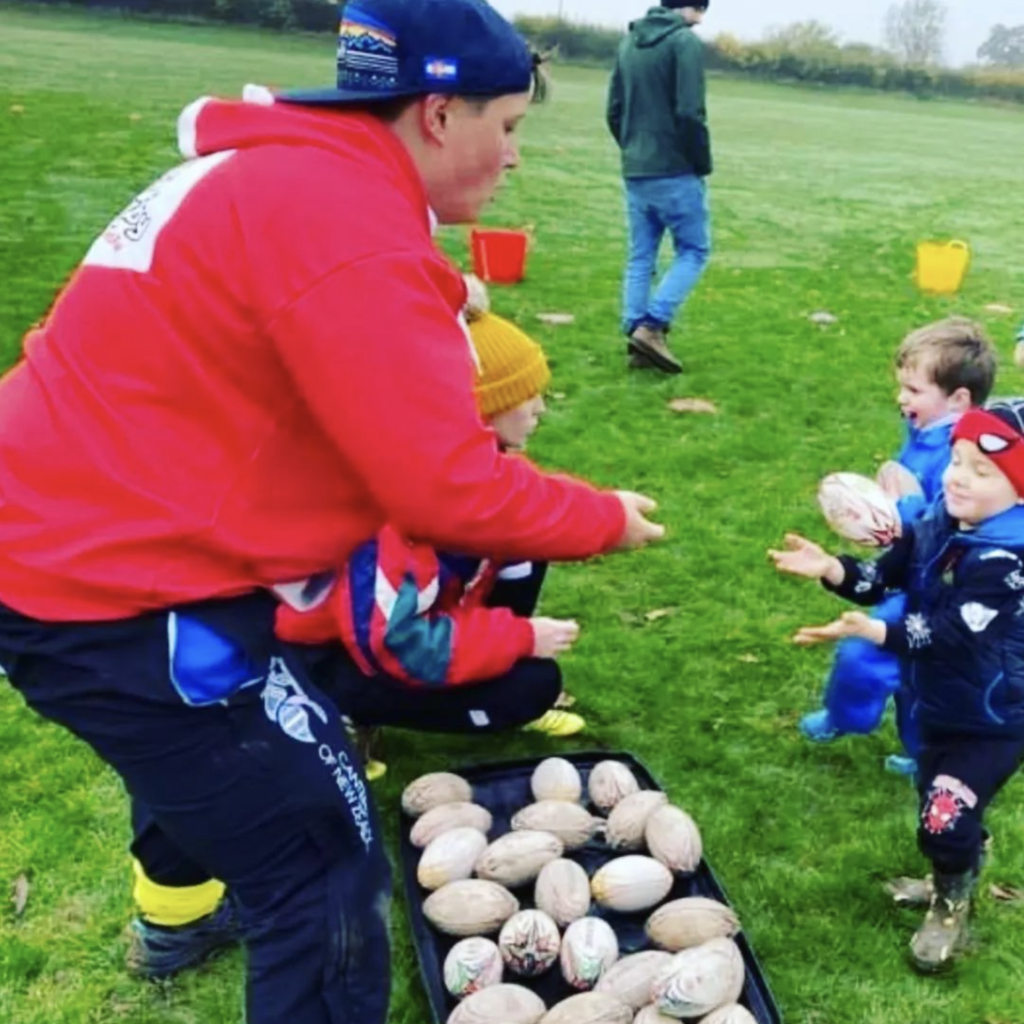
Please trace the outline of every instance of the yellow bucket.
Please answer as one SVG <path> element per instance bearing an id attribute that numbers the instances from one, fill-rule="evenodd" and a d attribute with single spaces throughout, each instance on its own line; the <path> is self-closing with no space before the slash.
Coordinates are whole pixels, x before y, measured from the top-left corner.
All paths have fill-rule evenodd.
<path id="1" fill-rule="evenodd" d="M 969 247 L 966 242 L 954 240 L 947 242 L 922 242 L 917 245 L 917 256 L 916 279 L 918 287 L 923 291 L 935 294 L 951 294 L 957 292 L 961 286 L 968 266 L 970 254 Z"/>

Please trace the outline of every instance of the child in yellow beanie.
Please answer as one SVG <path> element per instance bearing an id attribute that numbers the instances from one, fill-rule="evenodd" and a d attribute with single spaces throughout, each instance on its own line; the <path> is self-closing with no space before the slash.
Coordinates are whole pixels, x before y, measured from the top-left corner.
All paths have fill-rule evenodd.
<path id="1" fill-rule="evenodd" d="M 282 604 L 277 615 L 277 636 L 295 644 L 320 644 L 336 640 L 342 643 L 329 695 L 358 728 L 400 727 L 447 733 L 487 732 L 522 727 L 556 736 L 571 736 L 585 727 L 583 718 L 566 710 L 557 658 L 574 645 L 580 631 L 576 622 L 534 615 L 547 563 L 522 562 L 513 564 L 446 551 L 412 540 L 388 524 L 349 557 L 327 599 L 313 610 L 298 611 Z M 479 310 L 467 323 L 477 366 L 475 391 L 483 420 L 494 430 L 496 444 L 504 450 L 523 450 L 545 409 L 543 395 L 551 374 L 541 347 L 511 322 Z M 368 767 L 377 775 L 385 769 L 372 745 L 366 752 L 376 764 Z"/>
<path id="2" fill-rule="evenodd" d="M 544 396 L 551 374 L 543 349 L 512 322 L 490 312 L 469 308 L 467 312 L 471 339 L 477 359 L 475 392 L 482 419 L 495 430 L 500 446 L 506 450 L 523 450 L 546 410 Z M 489 604 L 512 608 L 518 615 L 529 618 L 533 615 L 547 568 L 546 563 L 524 563 L 503 568 L 489 600 Z M 574 701 L 563 691 L 556 706 L 527 728 L 559 736 L 573 735 L 586 726 L 582 717 L 562 710 Z M 535 632 L 565 633 L 568 623 L 540 618 L 531 618 Z M 549 646 L 541 639 L 539 645 L 543 649 Z"/>
<path id="3" fill-rule="evenodd" d="M 543 395 L 550 381 L 550 370 L 542 348 L 511 322 L 491 313 L 486 313 L 470 321 L 469 329 L 478 365 L 475 393 L 482 418 L 494 429 L 502 446 L 509 449 L 521 449 L 539 423 L 539 418 L 546 410 Z"/>

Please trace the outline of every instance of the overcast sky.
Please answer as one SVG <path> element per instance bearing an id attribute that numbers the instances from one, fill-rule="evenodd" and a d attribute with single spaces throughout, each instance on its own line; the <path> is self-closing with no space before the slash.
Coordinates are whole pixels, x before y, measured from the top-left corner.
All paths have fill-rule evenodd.
<path id="1" fill-rule="evenodd" d="M 712 0 L 701 33 L 709 37 L 724 31 L 746 39 L 759 38 L 768 27 L 814 18 L 835 28 L 845 41 L 860 41 L 881 44 L 885 14 L 893 0 L 841 0 L 825 3 L 820 0 Z M 994 24 L 1016 25 L 1024 23 L 1024 0 L 947 0 L 946 61 L 958 65 L 973 61 L 978 47 L 985 41 Z M 620 28 L 652 5 L 642 0 L 490 0 L 506 17 L 517 13 L 556 15 L 560 9 L 567 19 Z"/>

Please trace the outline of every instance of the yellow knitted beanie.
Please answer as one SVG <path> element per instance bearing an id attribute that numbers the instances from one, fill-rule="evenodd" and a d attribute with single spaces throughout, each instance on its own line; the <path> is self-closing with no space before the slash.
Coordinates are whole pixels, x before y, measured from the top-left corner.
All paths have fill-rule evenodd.
<path id="1" fill-rule="evenodd" d="M 489 420 L 542 394 L 550 381 L 550 371 L 542 348 L 512 323 L 492 313 L 487 313 L 469 323 L 469 330 L 480 364 L 475 390 L 479 408 L 484 419 Z"/>

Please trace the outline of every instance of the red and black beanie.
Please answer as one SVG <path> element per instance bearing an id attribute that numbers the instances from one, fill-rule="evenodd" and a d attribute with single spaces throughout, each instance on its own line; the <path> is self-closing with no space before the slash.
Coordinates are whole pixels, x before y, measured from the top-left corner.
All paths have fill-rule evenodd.
<path id="1" fill-rule="evenodd" d="M 973 442 L 981 452 L 993 461 L 1012 483 L 1018 494 L 1024 496 L 1024 398 L 1011 398 L 990 401 L 984 408 L 970 408 L 960 419 L 954 427 L 952 438 L 954 442 L 961 439 Z"/>

